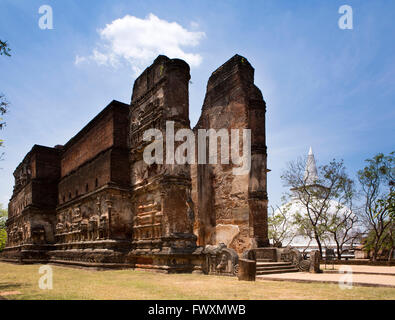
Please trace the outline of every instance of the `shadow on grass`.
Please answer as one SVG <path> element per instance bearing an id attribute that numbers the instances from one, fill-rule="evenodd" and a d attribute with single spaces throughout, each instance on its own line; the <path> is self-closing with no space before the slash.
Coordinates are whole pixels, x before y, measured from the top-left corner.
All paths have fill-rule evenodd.
<path id="1" fill-rule="evenodd" d="M 0 286 L 0 300 L 8 300 L 7 298 L 1 295 L 2 292 L 17 291 L 16 289 L 21 289 L 23 286 L 19 284 L 9 283 L 1 283 Z"/>
<path id="2" fill-rule="evenodd" d="M 4 283 L 1 283 L 0 286 L 0 292 L 3 291 L 12 291 L 14 289 L 19 289 L 23 287 L 21 284 Z"/>

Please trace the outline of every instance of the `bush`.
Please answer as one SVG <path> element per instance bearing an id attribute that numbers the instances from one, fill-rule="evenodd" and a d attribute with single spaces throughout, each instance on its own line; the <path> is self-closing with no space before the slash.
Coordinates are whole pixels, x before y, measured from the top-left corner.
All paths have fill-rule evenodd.
<path id="1" fill-rule="evenodd" d="M 0 229 L 0 253 L 3 250 L 6 244 L 7 238 L 7 233 L 5 229 Z"/>

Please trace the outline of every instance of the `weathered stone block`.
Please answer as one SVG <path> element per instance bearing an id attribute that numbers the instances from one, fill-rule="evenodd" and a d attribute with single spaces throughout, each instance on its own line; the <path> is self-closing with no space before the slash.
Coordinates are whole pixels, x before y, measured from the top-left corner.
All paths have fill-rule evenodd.
<path id="1" fill-rule="evenodd" d="M 310 267 L 309 272 L 312 273 L 320 273 L 322 272 L 320 268 L 320 259 L 321 261 L 320 252 L 318 251 L 311 251 L 310 254 Z"/>
<path id="2" fill-rule="evenodd" d="M 254 260 L 243 259 L 239 259 L 239 264 L 238 273 L 237 275 L 239 280 L 244 281 L 255 281 L 256 277 L 256 261 Z"/>

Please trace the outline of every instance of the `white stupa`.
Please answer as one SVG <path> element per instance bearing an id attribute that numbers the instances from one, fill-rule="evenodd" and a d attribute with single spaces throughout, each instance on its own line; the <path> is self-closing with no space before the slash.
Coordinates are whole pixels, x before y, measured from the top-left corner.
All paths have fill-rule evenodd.
<path id="1" fill-rule="evenodd" d="M 281 210 L 287 218 L 288 223 L 287 227 L 289 231 L 286 237 L 282 242 L 282 246 L 289 246 L 294 247 L 302 251 L 308 252 L 312 250 L 317 250 L 318 246 L 317 242 L 309 237 L 301 235 L 297 227 L 291 224 L 295 221 L 295 215 L 298 213 L 305 217 L 306 208 L 295 195 L 292 200 L 275 211 L 275 214 L 279 214 Z M 310 186 L 313 188 L 323 188 L 325 187 L 317 185 L 318 175 L 315 158 L 311 147 L 310 146 L 304 174 L 304 178 L 306 186 Z M 329 200 L 329 207 L 327 211 L 327 216 L 336 213 L 340 215 L 344 214 L 350 210 L 349 208 L 342 205 L 338 202 L 333 200 Z M 328 236 L 324 241 L 320 241 L 324 252 L 326 247 L 332 249 L 336 248 L 336 244 L 332 237 Z M 296 190 L 290 190 L 294 192 Z"/>

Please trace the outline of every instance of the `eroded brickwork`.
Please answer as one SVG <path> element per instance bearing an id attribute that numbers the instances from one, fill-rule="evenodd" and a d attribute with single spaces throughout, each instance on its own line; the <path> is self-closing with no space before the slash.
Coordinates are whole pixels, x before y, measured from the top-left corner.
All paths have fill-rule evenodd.
<path id="1" fill-rule="evenodd" d="M 267 224 L 266 154 L 265 131 L 265 116 L 266 106 L 260 91 L 254 84 L 254 70 L 248 61 L 240 55 L 236 55 L 212 73 L 207 85 L 207 91 L 202 109 L 202 114 L 194 130 L 197 135 L 199 129 L 226 129 L 230 133 L 230 129 L 251 129 L 251 169 L 248 174 L 235 175 L 233 169 L 239 166 L 234 164 L 208 164 L 198 164 L 192 172 L 194 191 L 194 198 L 198 206 L 198 222 L 196 226 L 200 245 L 224 243 L 235 250 L 240 254 L 246 249 L 254 247 L 268 245 Z M 220 157 L 220 147 L 218 147 L 218 160 Z"/>
<path id="2" fill-rule="evenodd" d="M 162 164 L 147 164 L 143 157 L 143 149 L 152 141 L 143 141 L 143 135 L 146 129 L 158 129 L 161 133 L 165 142 L 166 126 L 167 122 L 171 122 L 175 131 L 182 128 L 189 128 L 188 101 L 188 87 L 190 78 L 189 67 L 184 61 L 177 59 L 170 59 L 164 56 L 159 56 L 150 67 L 146 69 L 134 84 L 130 116 L 130 152 L 132 199 L 135 214 L 133 228 L 133 250 L 130 256 L 135 260 L 137 267 L 144 267 L 148 265 L 158 269 L 165 269 L 193 268 L 191 261 L 196 245 L 196 237 L 192 232 L 192 222 L 188 217 L 188 201 L 191 191 L 190 169 L 188 165 L 167 164 L 164 160 Z M 170 151 L 166 143 L 163 143 L 164 148 L 163 155 Z"/>

